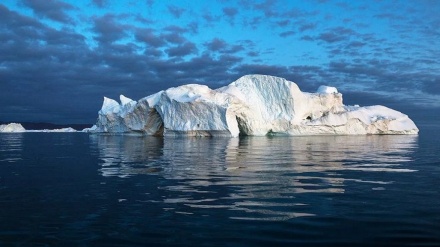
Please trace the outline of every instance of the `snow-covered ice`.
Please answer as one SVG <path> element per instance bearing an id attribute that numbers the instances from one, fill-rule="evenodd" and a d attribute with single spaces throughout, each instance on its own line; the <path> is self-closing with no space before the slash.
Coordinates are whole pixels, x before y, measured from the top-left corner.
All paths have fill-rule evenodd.
<path id="1" fill-rule="evenodd" d="M 103 105 L 98 114 L 98 119 L 95 127 L 83 131 L 94 132 L 113 132 L 117 133 L 136 132 L 152 135 L 228 136 L 249 135 L 306 135 L 329 134 L 418 134 L 418 129 L 414 123 L 407 115 L 383 106 L 372 106 L 364 107 L 343 105 L 342 96 L 335 87 L 320 86 L 316 93 L 303 93 L 295 83 L 282 78 L 264 75 L 247 75 L 224 87 L 215 90 L 203 85 L 189 84 L 171 88 L 135 101 L 121 95 L 119 103 L 114 100 L 104 97 Z"/>

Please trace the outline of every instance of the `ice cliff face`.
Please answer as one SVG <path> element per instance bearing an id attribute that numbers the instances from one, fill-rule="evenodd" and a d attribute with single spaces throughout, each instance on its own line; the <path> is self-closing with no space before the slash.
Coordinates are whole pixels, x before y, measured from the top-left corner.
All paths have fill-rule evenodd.
<path id="1" fill-rule="evenodd" d="M 91 129 L 92 132 L 137 132 L 154 135 L 227 136 L 250 135 L 305 135 L 328 134 L 418 134 L 418 129 L 412 120 L 406 115 L 383 106 L 374 106 L 364 107 L 343 105 L 342 96 L 335 87 L 320 86 L 316 93 L 302 93 L 296 84 L 279 77 L 260 75 L 248 75 L 241 78 L 227 86 L 213 90 L 204 85 L 190 84 L 168 89 L 141 99 L 137 102 L 120 95 L 120 103 L 104 97 L 104 102 L 99 114 L 96 128 Z"/>

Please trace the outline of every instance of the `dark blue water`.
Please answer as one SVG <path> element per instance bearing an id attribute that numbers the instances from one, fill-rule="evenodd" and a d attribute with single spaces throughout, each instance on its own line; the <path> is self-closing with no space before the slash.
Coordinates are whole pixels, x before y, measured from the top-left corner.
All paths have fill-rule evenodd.
<path id="1" fill-rule="evenodd" d="M 92 135 L 81 133 L 29 133 L 0 135 L 0 246 L 330 246 L 404 246 L 409 245 L 440 246 L 440 135 L 435 125 L 421 126 L 420 136 L 331 136 L 309 137 L 195 138 L 163 138 L 130 136 Z"/>

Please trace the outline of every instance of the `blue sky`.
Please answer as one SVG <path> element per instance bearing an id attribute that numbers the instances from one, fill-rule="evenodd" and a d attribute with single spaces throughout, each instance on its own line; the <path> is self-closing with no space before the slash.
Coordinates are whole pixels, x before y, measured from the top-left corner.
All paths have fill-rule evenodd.
<path id="1" fill-rule="evenodd" d="M 39 121 L 61 123 L 94 123 L 104 95 L 116 99 L 121 93 L 136 100 L 163 89 L 189 83 L 207 84 L 212 88 L 223 86 L 246 74 L 258 73 L 284 77 L 297 83 L 303 91 L 314 92 L 320 84 L 335 86 L 344 94 L 344 103 L 362 105 L 383 104 L 409 114 L 419 115 L 423 112 L 439 112 L 440 106 L 440 0 L 389 1 L 372 0 L 362 1 L 307 1 L 275 0 L 162 1 L 146 0 L 141 1 L 93 0 L 5 0 L 0 3 L 0 121 Z"/>

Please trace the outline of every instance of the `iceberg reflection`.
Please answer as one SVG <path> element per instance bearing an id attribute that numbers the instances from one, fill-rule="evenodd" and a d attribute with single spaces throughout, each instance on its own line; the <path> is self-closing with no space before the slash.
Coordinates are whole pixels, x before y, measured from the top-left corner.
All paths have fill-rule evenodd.
<path id="1" fill-rule="evenodd" d="M 16 162 L 22 160 L 23 142 L 23 136 L 24 134 L 20 132 L 21 133 L 15 132 L 17 133 L 0 133 L 0 162 Z"/>
<path id="2" fill-rule="evenodd" d="M 100 158 L 103 162 L 100 170 L 103 176 L 127 177 L 142 174 L 152 174 L 162 176 L 167 182 L 157 188 L 167 192 L 162 203 L 173 205 L 185 205 L 188 209 L 225 208 L 247 213 L 230 218 L 269 220 L 279 220 L 302 216 L 310 216 L 305 209 L 309 206 L 303 203 L 300 198 L 303 193 L 345 193 L 347 188 L 347 183 L 361 183 L 371 186 L 370 190 L 385 190 L 387 185 L 393 183 L 393 176 L 376 176 L 384 173 L 391 174 L 416 171 L 406 164 L 412 160 L 411 153 L 418 147 L 417 136 L 398 135 L 370 136 L 326 136 L 222 138 L 160 138 L 135 136 L 91 135 L 91 140 L 98 146 Z"/>

